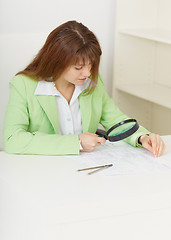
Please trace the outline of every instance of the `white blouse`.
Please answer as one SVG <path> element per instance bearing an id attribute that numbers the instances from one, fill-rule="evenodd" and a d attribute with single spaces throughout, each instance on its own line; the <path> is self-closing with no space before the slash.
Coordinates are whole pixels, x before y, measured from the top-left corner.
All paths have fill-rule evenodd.
<path id="1" fill-rule="evenodd" d="M 81 114 L 78 97 L 89 85 L 91 79 L 87 78 L 83 85 L 79 86 L 75 85 L 75 89 L 70 102 L 69 104 L 62 94 L 56 89 L 53 82 L 41 81 L 39 81 L 37 87 L 35 91 L 35 95 L 51 95 L 56 96 L 57 105 L 58 109 L 59 132 L 61 135 L 76 134 L 77 135 L 82 133 L 82 127 Z"/>

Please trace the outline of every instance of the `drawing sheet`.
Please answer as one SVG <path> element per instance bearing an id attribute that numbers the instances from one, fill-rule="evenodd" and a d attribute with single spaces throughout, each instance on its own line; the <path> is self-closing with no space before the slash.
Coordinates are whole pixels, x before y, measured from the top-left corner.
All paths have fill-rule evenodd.
<path id="1" fill-rule="evenodd" d="M 162 161 L 162 156 L 158 158 L 154 158 L 152 153 L 143 148 L 136 148 L 122 141 L 118 142 L 112 142 L 106 141 L 106 143 L 99 145 L 101 146 L 96 147 L 94 151 L 89 153 L 81 152 L 79 156 L 74 156 L 75 161 L 80 162 L 83 168 L 98 166 L 112 163 L 113 165 L 112 167 L 102 170 L 95 174 L 113 176 L 111 175 L 130 174 L 145 173 L 152 172 L 156 172 L 167 171 L 171 170 L 171 163 L 169 164 Z"/>

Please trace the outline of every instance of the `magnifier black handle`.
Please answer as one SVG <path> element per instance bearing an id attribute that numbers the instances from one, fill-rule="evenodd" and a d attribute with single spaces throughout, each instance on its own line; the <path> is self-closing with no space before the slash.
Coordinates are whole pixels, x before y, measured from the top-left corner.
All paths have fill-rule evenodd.
<path id="1" fill-rule="evenodd" d="M 106 131 L 101 129 L 97 129 L 96 134 L 101 137 L 104 137 L 107 141 L 108 139 L 108 137 Z"/>

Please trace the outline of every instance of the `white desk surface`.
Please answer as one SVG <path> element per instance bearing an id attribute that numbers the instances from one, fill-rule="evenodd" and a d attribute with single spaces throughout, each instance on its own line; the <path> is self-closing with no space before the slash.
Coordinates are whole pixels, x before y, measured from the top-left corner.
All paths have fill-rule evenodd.
<path id="1" fill-rule="evenodd" d="M 22 155 L 10 155 L 0 151 L 0 177 L 1 181 L 0 186 L 1 190 L 0 205 L 0 239 L 5 240 L 85 240 L 99 240 L 103 239 L 112 240 L 114 239 L 119 240 L 171 240 L 171 171 L 167 172 L 132 175 L 116 176 L 100 176 L 95 174 L 90 176 L 84 173 L 77 172 L 79 165 L 73 158 L 69 159 L 65 157 L 54 156 Z M 171 162 L 171 136 L 164 136 L 163 138 L 166 144 L 166 148 L 165 153 L 160 157 Z"/>

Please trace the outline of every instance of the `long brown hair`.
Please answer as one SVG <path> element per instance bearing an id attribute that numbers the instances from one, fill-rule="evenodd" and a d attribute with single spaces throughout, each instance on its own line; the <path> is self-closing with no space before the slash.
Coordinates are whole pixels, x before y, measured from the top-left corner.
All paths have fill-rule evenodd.
<path id="1" fill-rule="evenodd" d="M 101 48 L 99 43 L 94 33 L 90 31 L 87 27 L 82 24 L 75 21 L 69 21 L 54 29 L 49 35 L 45 43 L 31 63 L 22 71 L 16 74 L 26 74 L 24 75 L 35 77 L 35 79 L 42 79 L 48 81 L 52 81 L 57 79 L 63 72 L 67 67 L 73 64 L 76 64 L 83 61 L 83 65 L 87 60 L 91 61 L 92 66 L 91 71 L 91 87 L 93 88 L 97 85 L 98 73 L 101 53 Z"/>

